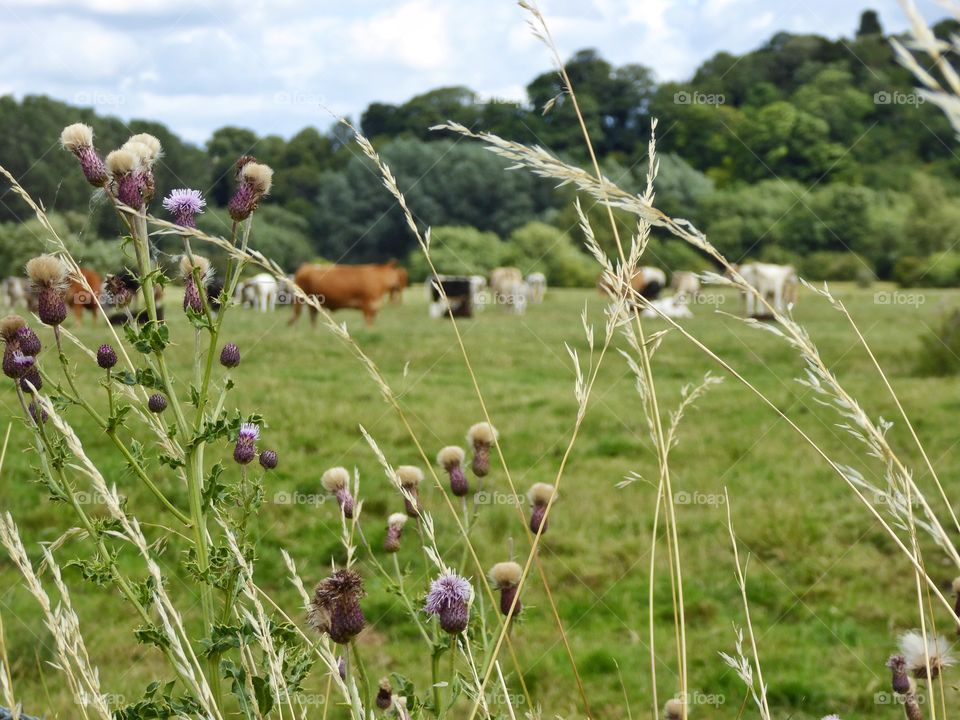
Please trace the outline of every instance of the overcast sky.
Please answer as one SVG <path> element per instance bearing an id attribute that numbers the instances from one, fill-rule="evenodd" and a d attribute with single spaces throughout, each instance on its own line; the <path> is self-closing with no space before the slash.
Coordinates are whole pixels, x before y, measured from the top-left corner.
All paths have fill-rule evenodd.
<path id="1" fill-rule="evenodd" d="M 464 84 L 486 96 L 523 100 L 525 83 L 550 66 L 546 51 L 527 29 L 524 12 L 511 0 L 70 0 L 0 0 L 0 94 L 47 94 L 71 103 L 94 106 L 103 113 L 160 120 L 191 141 L 203 142 L 213 129 L 229 123 L 288 136 L 310 123 L 326 129 L 332 118 L 323 108 L 357 117 L 370 101 L 398 102 L 437 86 Z M 543 0 L 539 3 L 565 56 L 583 47 L 594 47 L 614 63 L 638 62 L 653 67 L 659 80 L 686 80 L 699 63 L 721 49 L 739 53 L 756 47 L 778 30 L 851 37 L 865 6 L 877 10 L 886 31 L 904 31 L 907 22 L 895 0 Z M 941 17 L 933 0 L 917 0 L 926 18 Z"/>

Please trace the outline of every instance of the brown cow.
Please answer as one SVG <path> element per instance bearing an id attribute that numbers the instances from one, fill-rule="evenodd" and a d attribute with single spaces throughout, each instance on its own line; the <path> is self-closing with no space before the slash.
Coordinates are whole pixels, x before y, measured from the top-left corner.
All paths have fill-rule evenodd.
<path id="1" fill-rule="evenodd" d="M 321 305 L 329 310 L 348 309 L 361 309 L 367 325 L 372 326 L 383 297 L 396 283 L 396 273 L 395 262 L 384 264 L 343 265 L 333 264 L 326 265 L 303 264 L 294 275 L 294 283 L 306 294 L 317 299 Z M 293 306 L 294 312 L 289 324 L 293 324 L 299 319 L 302 302 L 295 301 Z M 310 306 L 311 321 L 315 326 L 317 310 Z"/>
<path id="2" fill-rule="evenodd" d="M 102 284 L 101 276 L 95 271 L 81 266 L 80 271 L 86 283 L 90 287 L 90 291 L 77 279 L 71 278 L 65 296 L 65 300 L 68 306 L 72 307 L 78 324 L 82 324 L 83 311 L 87 308 L 92 314 L 94 325 L 97 319 L 98 298 L 101 296 Z"/>
<path id="3" fill-rule="evenodd" d="M 403 291 L 409 284 L 409 278 L 407 270 L 401 267 L 393 267 L 393 279 L 389 288 L 390 300 L 391 304 L 397 304 L 402 303 Z M 392 261 L 388 265 L 396 262 Z"/>

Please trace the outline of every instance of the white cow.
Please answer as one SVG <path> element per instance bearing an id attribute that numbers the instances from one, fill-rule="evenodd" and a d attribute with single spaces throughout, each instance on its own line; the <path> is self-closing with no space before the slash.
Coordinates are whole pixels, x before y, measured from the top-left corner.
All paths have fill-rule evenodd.
<path id="1" fill-rule="evenodd" d="M 680 295 L 674 295 L 666 298 L 651 301 L 648 306 L 643 309 L 641 315 L 648 318 L 665 316 L 672 318 L 692 318 L 693 314 L 687 306 L 687 297 Z"/>
<path id="2" fill-rule="evenodd" d="M 671 278 L 671 286 L 676 296 L 684 296 L 695 301 L 699 296 L 701 287 L 699 279 L 696 273 L 688 271 L 678 271 L 673 274 Z"/>
<path id="3" fill-rule="evenodd" d="M 242 283 L 238 288 L 240 299 L 243 305 L 252 307 L 257 309 L 262 313 L 275 309 L 279 290 L 279 282 L 269 273 L 259 273 Z"/>
<path id="4" fill-rule="evenodd" d="M 0 288 L 4 303 L 12 308 L 22 305 L 28 308 L 30 299 L 29 284 L 28 279 L 12 276 L 4 279 Z"/>
<path id="5" fill-rule="evenodd" d="M 481 275 L 471 275 L 469 277 L 472 300 L 472 304 L 475 311 L 480 311 L 484 309 L 488 303 L 489 298 L 487 291 L 487 281 L 485 277 Z"/>
<path id="6" fill-rule="evenodd" d="M 542 303 L 547 289 L 547 280 L 545 275 L 541 272 L 535 272 L 527 275 L 526 282 L 530 290 L 530 303 Z"/>
<path id="7" fill-rule="evenodd" d="M 796 304 L 798 280 L 795 269 L 791 266 L 762 263 L 748 263 L 738 268 L 740 274 L 747 283 L 756 290 L 766 303 L 760 301 L 756 294 L 744 291 L 746 317 L 757 318 L 764 318 L 772 316 L 766 305 L 768 305 L 778 312 L 783 312 L 787 306 Z"/>

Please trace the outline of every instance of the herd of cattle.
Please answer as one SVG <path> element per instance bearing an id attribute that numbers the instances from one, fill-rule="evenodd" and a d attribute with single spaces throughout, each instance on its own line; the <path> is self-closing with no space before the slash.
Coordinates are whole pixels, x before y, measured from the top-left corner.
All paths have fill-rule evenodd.
<path id="1" fill-rule="evenodd" d="M 291 325 L 299 319 L 304 304 L 297 301 L 295 287 L 312 297 L 328 310 L 356 309 L 361 311 L 367 324 L 372 325 L 386 298 L 392 303 L 399 303 L 409 283 L 408 272 L 393 261 L 380 264 L 304 264 L 283 282 L 265 272 L 245 279 L 238 284 L 234 297 L 235 303 L 264 312 L 272 311 L 279 305 L 292 305 Z M 529 305 L 542 302 L 547 292 L 547 277 L 537 271 L 526 276 L 516 267 L 499 267 L 491 272 L 489 278 L 481 275 L 457 276 L 432 274 L 425 284 L 430 316 L 435 317 L 468 317 L 490 305 L 498 305 L 512 313 L 523 314 Z M 91 268 L 81 268 L 85 283 L 95 292 L 93 297 L 78 279 L 71 280 L 65 298 L 80 323 L 86 310 L 96 318 L 98 307 L 104 308 L 111 322 L 121 323 L 136 315 L 136 307 L 130 307 L 139 287 L 135 276 L 127 270 L 103 277 Z M 674 271 L 669 284 L 665 272 L 656 267 L 641 267 L 631 280 L 631 287 L 644 299 L 642 313 L 647 316 L 692 317 L 690 306 L 697 303 L 702 293 L 700 276 L 690 271 Z M 738 272 L 765 302 L 760 302 L 755 294 L 743 293 L 747 317 L 768 317 L 770 308 L 780 311 L 796 302 L 798 279 L 793 267 L 761 263 L 749 263 L 738 267 Z M 0 286 L 3 302 L 10 307 L 21 305 L 35 311 L 27 280 L 19 277 L 7 277 Z M 211 279 L 206 290 L 212 305 L 217 308 L 222 285 Z M 608 296 L 613 294 L 601 279 L 597 285 L 598 291 Z M 312 322 L 316 322 L 317 310 L 308 305 Z M 669 287 L 673 294 L 660 298 L 661 293 Z M 163 290 L 156 285 L 158 306 Z"/>

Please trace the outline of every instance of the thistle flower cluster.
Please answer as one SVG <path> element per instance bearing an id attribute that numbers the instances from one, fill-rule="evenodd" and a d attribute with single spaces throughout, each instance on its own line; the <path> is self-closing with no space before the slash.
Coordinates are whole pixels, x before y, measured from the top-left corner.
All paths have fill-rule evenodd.
<path id="1" fill-rule="evenodd" d="M 488 422 L 482 422 L 472 425 L 467 434 L 467 442 L 473 449 L 474 454 L 472 462 L 473 473 L 478 477 L 484 477 L 489 473 L 490 449 L 497 439 L 499 434 L 496 428 Z"/>
<path id="2" fill-rule="evenodd" d="M 531 505 L 530 530 L 534 533 L 539 533 L 543 534 L 547 528 L 546 510 L 556 492 L 555 486 L 545 483 L 536 483 L 530 487 L 528 494 L 528 499 Z"/>
<path id="3" fill-rule="evenodd" d="M 140 133 L 132 136 L 118 149 L 109 153 L 105 161 L 106 167 L 111 177 L 109 188 L 121 203 L 135 209 L 140 210 L 151 202 L 155 193 L 154 165 L 162 155 L 162 148 L 160 142 L 155 136 L 145 133 Z"/>
<path id="4" fill-rule="evenodd" d="M 212 274 L 211 266 L 208 259 L 198 255 L 192 254 L 182 256 L 179 265 L 184 284 L 183 308 L 185 312 L 189 310 L 197 314 L 203 313 L 203 301 L 200 293 L 205 293 L 207 284 L 211 278 Z M 196 284 L 195 269 L 200 279 L 201 285 Z"/>
<path id="5" fill-rule="evenodd" d="M 469 608 L 473 595 L 472 587 L 466 579 L 452 572 L 448 572 L 433 580 L 426 600 L 424 611 L 439 618 L 441 629 L 450 634 L 459 634 L 465 630 L 469 621 Z"/>
<path id="6" fill-rule="evenodd" d="M 333 641 L 340 644 L 346 644 L 363 630 L 366 622 L 359 603 L 365 594 L 362 577 L 356 572 L 348 569 L 341 569 L 335 571 L 316 586 L 313 600 L 308 612 L 308 623 L 318 632 L 328 634 Z"/>
<path id="7" fill-rule="evenodd" d="M 118 359 L 116 352 L 110 344 L 102 344 L 98 349 L 96 354 L 98 366 L 103 369 L 108 370 L 112 369 L 116 364 Z"/>
<path id="8" fill-rule="evenodd" d="M 437 461 L 449 475 L 450 488 L 453 495 L 460 497 L 466 496 L 469 492 L 469 483 L 462 467 L 465 457 L 465 451 L 460 446 L 448 446 L 441 449 L 437 456 Z"/>
<path id="9" fill-rule="evenodd" d="M 36 334 L 26 323 L 24 319 L 17 315 L 9 315 L 0 320 L 0 338 L 4 343 L 2 368 L 5 375 L 18 382 L 23 390 L 29 392 L 31 386 L 37 390 L 42 386 L 42 380 L 35 360 L 42 347 L 39 339 Z"/>
<path id="10" fill-rule="evenodd" d="M 253 156 L 243 156 L 235 163 L 235 174 L 238 184 L 236 191 L 228 203 L 228 211 L 232 219 L 238 222 L 246 219 L 256 210 L 262 198 L 269 194 L 272 184 L 273 171 L 269 166 L 257 162 Z"/>
<path id="11" fill-rule="evenodd" d="M 329 469 L 324 472 L 321 478 L 321 483 L 326 490 L 335 496 L 344 517 L 348 519 L 352 519 L 354 514 L 355 504 L 354 499 L 349 490 L 349 485 L 350 475 L 347 469 L 343 467 L 335 467 Z"/>
<path id="12" fill-rule="evenodd" d="M 75 123 L 64 128 L 60 137 L 62 147 L 74 154 L 80 164 L 82 173 L 90 185 L 99 188 L 107 184 L 109 177 L 105 163 L 96 150 L 93 144 L 94 133 L 90 126 L 82 123 Z"/>
<path id="13" fill-rule="evenodd" d="M 415 517 L 419 517 L 419 497 L 418 486 L 422 481 L 424 476 L 422 470 L 415 466 L 405 465 L 396 468 L 396 477 L 401 487 L 405 492 L 404 499 L 406 512 L 408 516 Z"/>
<path id="14" fill-rule="evenodd" d="M 66 317 L 67 310 L 64 298 L 64 294 L 67 287 L 68 267 L 62 259 L 54 255 L 41 255 L 30 260 L 26 265 L 26 272 L 37 301 L 37 313 L 43 323 L 52 326 L 56 326 L 62 323 Z"/>

